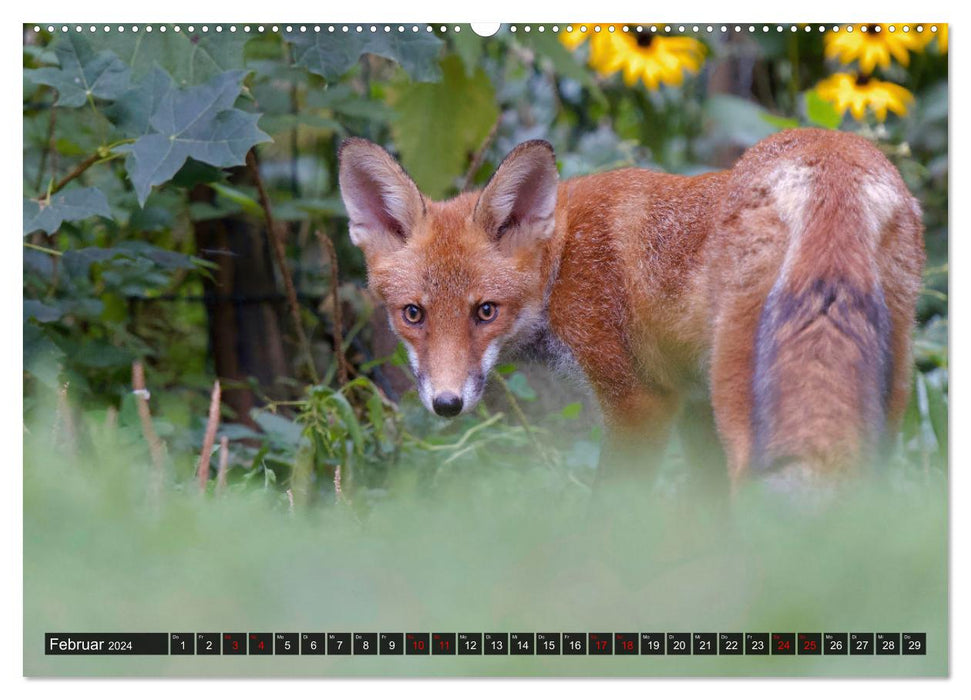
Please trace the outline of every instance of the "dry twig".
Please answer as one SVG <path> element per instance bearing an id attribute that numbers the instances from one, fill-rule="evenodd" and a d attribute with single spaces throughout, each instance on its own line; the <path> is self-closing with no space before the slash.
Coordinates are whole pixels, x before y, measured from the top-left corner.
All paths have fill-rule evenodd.
<path id="1" fill-rule="evenodd" d="M 104 154 L 100 152 L 95 152 L 79 163 L 63 178 L 51 186 L 50 193 L 52 195 L 58 192 L 71 182 L 104 157 Z"/>
<path id="2" fill-rule="evenodd" d="M 76 454 L 76 434 L 73 416 L 68 399 L 68 384 L 64 384 L 58 388 L 57 399 L 57 407 L 56 418 L 53 437 L 55 442 L 60 442 L 70 454 Z"/>
<path id="3" fill-rule="evenodd" d="M 339 271 L 337 254 L 333 243 L 329 237 L 318 230 L 315 233 L 325 254 L 324 262 L 329 265 L 331 277 L 330 283 L 334 306 L 333 315 L 333 338 L 334 350 L 337 361 L 337 373 L 338 381 L 341 386 L 345 385 L 349 379 L 349 374 L 347 360 L 343 350 L 343 329 L 342 310 L 339 295 Z"/>
<path id="4" fill-rule="evenodd" d="M 220 455 L 217 475 L 216 494 L 220 495 L 224 492 L 227 485 L 227 477 L 229 457 L 229 441 L 227 436 L 223 435 L 220 439 Z"/>
<path id="5" fill-rule="evenodd" d="M 204 493 L 208 484 L 211 456 L 220 420 L 221 387 L 218 378 L 214 383 L 212 390 L 207 424 L 197 470 L 199 488 L 200 492 Z"/>
<path id="6" fill-rule="evenodd" d="M 154 428 L 148 403 L 149 393 L 146 387 L 144 368 L 140 361 L 135 361 L 132 366 L 132 382 L 137 408 L 141 423 L 143 435 L 148 443 L 157 481 L 156 485 L 160 488 L 165 466 L 165 448 Z"/>
<path id="7" fill-rule="evenodd" d="M 302 325 L 297 296 L 286 258 L 285 248 L 281 233 L 273 216 L 271 204 L 258 167 L 252 148 L 247 155 L 247 164 L 256 185 L 261 206 L 263 210 L 271 247 L 284 284 L 290 314 L 301 352 L 304 356 L 311 380 L 316 384 L 319 380 L 309 342 Z"/>
<path id="8" fill-rule="evenodd" d="M 350 514 L 353 519 L 359 526 L 363 526 L 361 519 L 354 510 L 350 499 L 346 496 L 342 487 L 341 467 L 338 463 L 335 468 L 334 476 L 335 496 L 335 505 L 342 505 L 346 507 L 346 511 Z"/>
<path id="9" fill-rule="evenodd" d="M 341 487 L 341 465 L 339 464 L 335 466 L 334 478 L 335 496 L 335 502 L 340 503 L 343 499 L 343 493 Z"/>

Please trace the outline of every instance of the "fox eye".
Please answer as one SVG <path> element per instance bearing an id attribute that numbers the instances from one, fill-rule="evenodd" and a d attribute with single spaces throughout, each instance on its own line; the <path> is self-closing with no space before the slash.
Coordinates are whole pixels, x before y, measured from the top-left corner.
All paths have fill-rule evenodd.
<path id="1" fill-rule="evenodd" d="M 412 325 L 417 325 L 424 319 L 424 311 L 419 306 L 412 304 L 408 304 L 403 309 L 403 317 L 406 322 Z"/>
<path id="2" fill-rule="evenodd" d="M 490 302 L 486 302 L 479 305 L 476 310 L 476 316 L 478 321 L 486 323 L 493 321 L 496 317 L 498 312 L 498 306 L 495 304 Z"/>

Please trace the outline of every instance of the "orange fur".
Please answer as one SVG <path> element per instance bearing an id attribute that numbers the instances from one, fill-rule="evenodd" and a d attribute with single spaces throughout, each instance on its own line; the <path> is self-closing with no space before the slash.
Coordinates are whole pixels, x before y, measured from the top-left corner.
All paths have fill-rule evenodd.
<path id="1" fill-rule="evenodd" d="M 371 285 L 389 306 L 391 325 L 407 345 L 425 405 L 438 412 L 437 397 L 459 397 L 462 411 L 476 402 L 499 347 L 509 345 L 548 356 L 555 365 L 577 365 L 598 395 L 613 444 L 647 462 L 647 453 L 659 454 L 686 390 L 708 380 L 717 427 L 735 480 L 752 471 L 794 470 L 809 479 L 851 471 L 901 419 L 909 385 L 911 329 L 924 257 L 919 208 L 892 165 L 865 139 L 845 133 L 806 129 L 780 133 L 751 148 L 731 170 L 688 178 L 631 168 L 557 182 L 551 147 L 543 142 L 528 142 L 513 150 L 481 193 L 466 193 L 442 204 L 425 200 L 401 168 L 378 147 L 356 138 L 345 142 L 341 155 L 341 185 L 355 240 L 365 252 Z M 495 318 L 485 323 L 476 315 L 484 302 L 499 308 Z M 404 311 L 411 304 L 422 310 L 420 323 L 411 323 Z"/>

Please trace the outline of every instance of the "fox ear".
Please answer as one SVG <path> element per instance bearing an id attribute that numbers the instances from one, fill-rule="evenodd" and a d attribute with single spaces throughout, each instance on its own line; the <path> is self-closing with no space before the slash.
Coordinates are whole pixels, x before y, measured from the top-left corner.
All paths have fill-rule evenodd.
<path id="1" fill-rule="evenodd" d="M 412 229 L 424 212 L 424 202 L 418 188 L 393 157 L 382 148 L 364 139 L 350 138 L 343 142 L 339 151 L 339 183 L 342 198 L 349 217 L 349 230 L 352 243 L 364 249 L 390 252 L 403 246 Z"/>
<path id="2" fill-rule="evenodd" d="M 558 179 L 553 146 L 542 139 L 523 142 L 508 154 L 482 192 L 476 205 L 473 217 L 505 250 L 510 251 L 519 246 L 546 239 L 553 233 Z"/>

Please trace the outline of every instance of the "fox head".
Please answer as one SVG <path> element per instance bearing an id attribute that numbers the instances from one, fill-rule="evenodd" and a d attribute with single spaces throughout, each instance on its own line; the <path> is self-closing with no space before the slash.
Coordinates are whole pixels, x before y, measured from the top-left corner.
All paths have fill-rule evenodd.
<path id="1" fill-rule="evenodd" d="M 544 298 L 549 279 L 547 243 L 554 232 L 558 177 L 552 145 L 542 140 L 521 143 L 505 158 L 482 191 L 462 194 L 444 203 L 426 199 L 395 159 L 380 147 L 363 139 L 345 139 L 340 150 L 339 186 L 348 216 L 351 241 L 364 251 L 370 287 L 385 301 L 391 326 L 407 350 L 421 400 L 430 411 L 450 418 L 473 408 L 482 397 L 487 378 L 503 345 L 538 325 L 544 316 Z"/>

